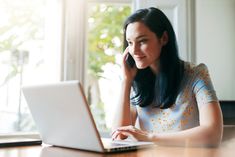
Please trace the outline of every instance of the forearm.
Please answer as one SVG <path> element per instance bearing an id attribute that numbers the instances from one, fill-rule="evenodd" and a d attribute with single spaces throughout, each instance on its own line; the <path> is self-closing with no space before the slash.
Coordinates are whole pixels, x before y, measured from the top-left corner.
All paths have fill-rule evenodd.
<path id="1" fill-rule="evenodd" d="M 185 146 L 218 146 L 220 143 L 222 136 L 223 128 L 221 127 L 213 127 L 203 126 L 200 126 L 186 130 L 172 133 L 167 133 L 152 135 L 152 141 L 153 141 L 160 145 L 166 145 Z"/>
<path id="2" fill-rule="evenodd" d="M 130 83 L 127 81 L 123 81 L 121 87 L 119 102 L 117 108 L 114 119 L 112 128 L 115 129 L 118 127 L 122 126 L 131 125 L 132 123 L 131 111 L 130 106 L 130 97 L 131 83 Z"/>

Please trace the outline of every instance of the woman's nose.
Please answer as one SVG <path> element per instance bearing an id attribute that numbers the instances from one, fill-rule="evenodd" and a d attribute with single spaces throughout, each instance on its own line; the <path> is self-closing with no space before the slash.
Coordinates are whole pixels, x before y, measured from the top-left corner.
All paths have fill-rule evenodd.
<path id="1" fill-rule="evenodd" d="M 129 48 L 130 53 L 135 54 L 137 54 L 139 50 L 139 48 L 137 44 L 134 44 L 130 47 L 132 48 Z"/>

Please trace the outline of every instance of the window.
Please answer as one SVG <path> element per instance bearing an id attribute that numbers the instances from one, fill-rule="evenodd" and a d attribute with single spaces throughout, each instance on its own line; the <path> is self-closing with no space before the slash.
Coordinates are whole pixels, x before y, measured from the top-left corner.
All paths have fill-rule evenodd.
<path id="1" fill-rule="evenodd" d="M 28 132 L 37 131 L 32 119 L 25 101 L 20 90 L 22 85 L 51 82 L 59 81 L 61 73 L 60 68 L 60 38 L 61 40 L 60 31 L 60 4 L 55 0 L 0 0 L 0 74 L 0 134 L 20 132 Z"/>
<path id="2" fill-rule="evenodd" d="M 120 65 L 122 50 L 123 35 L 122 28 L 124 20 L 131 13 L 131 0 L 109 0 L 111 1 L 95 0 L 84 1 L 74 0 L 0 0 L 0 73 L 0 134 L 20 132 L 28 132 L 37 131 L 26 103 L 20 89 L 22 85 L 55 82 L 62 80 L 72 80 L 76 79 L 80 80 L 83 84 L 97 125 L 100 130 L 108 130 L 111 125 L 111 120 L 118 97 L 120 78 Z"/>
<path id="3" fill-rule="evenodd" d="M 109 3 L 88 3 L 87 28 L 87 49 L 88 53 L 87 58 L 87 74 L 85 77 L 87 81 L 87 95 L 90 106 L 97 125 L 100 130 L 109 130 L 111 126 L 113 115 L 115 111 L 116 106 L 118 99 L 121 78 L 121 65 L 120 65 L 122 57 L 123 47 L 123 31 L 122 29 L 124 21 L 131 11 L 130 3 L 114 3 L 113 4 L 111 0 Z"/>

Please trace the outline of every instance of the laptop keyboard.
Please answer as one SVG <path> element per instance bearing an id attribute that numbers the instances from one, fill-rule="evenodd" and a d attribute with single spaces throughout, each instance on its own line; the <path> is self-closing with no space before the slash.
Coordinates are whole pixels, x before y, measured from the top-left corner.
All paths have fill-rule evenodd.
<path id="1" fill-rule="evenodd" d="M 124 146 L 128 146 L 129 144 L 122 143 L 118 143 L 114 141 L 115 142 L 110 142 L 106 144 L 109 145 L 111 147 Z"/>
<path id="2" fill-rule="evenodd" d="M 114 147 L 122 147 L 130 145 L 132 143 L 121 141 L 112 141 L 111 139 L 107 138 L 102 138 L 102 140 L 104 147 L 109 147 L 107 148 Z"/>

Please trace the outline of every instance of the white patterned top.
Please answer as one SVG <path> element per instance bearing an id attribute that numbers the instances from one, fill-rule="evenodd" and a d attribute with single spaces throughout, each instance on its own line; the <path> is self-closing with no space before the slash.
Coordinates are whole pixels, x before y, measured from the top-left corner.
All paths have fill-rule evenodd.
<path id="1" fill-rule="evenodd" d="M 183 130 L 195 127 L 199 125 L 199 113 L 198 109 L 204 105 L 210 102 L 214 101 L 218 101 L 215 90 L 214 89 L 209 75 L 208 70 L 205 64 L 201 64 L 197 66 L 191 63 L 185 62 L 185 70 L 184 77 L 181 84 L 179 93 L 174 104 L 168 109 L 163 109 L 155 108 L 150 105 L 146 107 L 133 106 L 131 107 L 136 107 L 138 116 L 139 126 L 142 130 L 145 130 L 153 133 L 172 132 Z"/>

